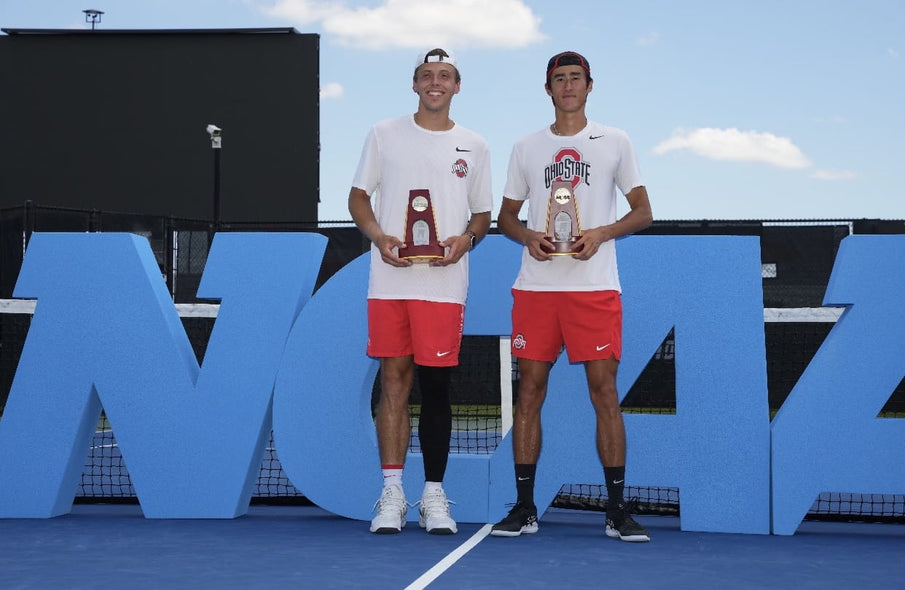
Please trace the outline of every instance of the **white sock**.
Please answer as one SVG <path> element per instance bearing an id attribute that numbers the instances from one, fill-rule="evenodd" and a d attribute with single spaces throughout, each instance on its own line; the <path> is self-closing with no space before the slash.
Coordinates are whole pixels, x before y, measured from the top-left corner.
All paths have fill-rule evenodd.
<path id="1" fill-rule="evenodd" d="M 424 487 L 423 494 L 434 491 L 442 491 L 442 482 L 436 482 L 426 481 Z"/>
<path id="2" fill-rule="evenodd" d="M 395 485 L 401 488 L 403 487 L 402 479 L 403 469 L 401 468 L 382 468 L 383 475 L 384 487 Z"/>

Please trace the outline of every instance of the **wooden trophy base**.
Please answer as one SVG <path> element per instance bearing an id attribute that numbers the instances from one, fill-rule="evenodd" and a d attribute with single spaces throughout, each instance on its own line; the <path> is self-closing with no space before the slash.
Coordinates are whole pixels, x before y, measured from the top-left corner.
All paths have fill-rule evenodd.
<path id="1" fill-rule="evenodd" d="M 561 256 L 568 255 L 573 256 L 577 254 L 577 252 L 570 250 L 576 241 L 577 240 L 573 240 L 565 242 L 554 242 L 552 236 L 547 236 L 547 238 L 553 245 L 553 250 L 548 252 L 552 256 Z"/>
<path id="2" fill-rule="evenodd" d="M 403 259 L 408 260 L 414 263 L 429 263 L 433 261 L 441 259 L 445 257 L 445 249 L 441 246 L 417 246 L 404 248 L 400 248 L 398 256 Z"/>

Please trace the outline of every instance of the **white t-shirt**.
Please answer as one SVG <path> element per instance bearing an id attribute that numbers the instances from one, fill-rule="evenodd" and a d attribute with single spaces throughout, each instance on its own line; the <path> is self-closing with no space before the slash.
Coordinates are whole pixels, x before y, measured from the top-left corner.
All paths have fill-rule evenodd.
<path id="1" fill-rule="evenodd" d="M 627 134 L 619 129 L 590 122 L 575 136 L 556 136 L 547 128 L 522 138 L 514 145 L 510 159 L 504 197 L 521 201 L 528 200 L 527 227 L 534 231 L 546 232 L 548 204 L 551 194 L 551 183 L 556 180 L 572 182 L 581 230 L 589 229 L 616 222 L 616 187 L 624 194 L 643 184 L 633 147 Z M 527 247 L 523 249 L 521 268 L 513 287 L 520 290 L 539 291 L 574 291 L 621 290 L 617 270 L 615 242 L 611 240 L 603 244 L 588 261 L 577 260 L 570 256 L 555 256 L 549 261 L 538 261 L 530 256 Z"/>
<path id="2" fill-rule="evenodd" d="M 399 118 L 380 122 L 373 127 L 367 137 L 352 185 L 366 192 L 371 198 L 375 216 L 384 233 L 403 239 L 410 191 L 428 189 L 437 225 L 437 235 L 441 241 L 464 232 L 471 215 L 492 210 L 492 193 L 489 149 L 481 136 L 457 124 L 451 130 L 439 132 L 426 130 L 415 123 L 413 114 Z M 384 262 L 376 245 L 372 243 L 368 298 L 379 299 L 411 299 L 465 304 L 468 284 L 468 253 L 455 264 L 439 268 L 420 263 L 405 267 L 395 267 Z"/>

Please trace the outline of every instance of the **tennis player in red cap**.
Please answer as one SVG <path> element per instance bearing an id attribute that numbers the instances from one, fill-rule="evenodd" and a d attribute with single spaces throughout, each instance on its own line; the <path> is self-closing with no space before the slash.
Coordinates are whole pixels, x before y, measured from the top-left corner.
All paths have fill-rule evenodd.
<path id="1" fill-rule="evenodd" d="M 648 532 L 631 517 L 631 506 L 624 501 L 626 436 L 615 383 L 622 342 L 622 309 L 616 259 L 615 239 L 642 230 L 652 223 L 651 207 L 632 144 L 624 131 L 588 120 L 585 107 L 593 86 L 589 63 L 583 56 L 570 50 L 553 56 L 547 64 L 545 89 L 554 104 L 555 122 L 519 140 L 513 147 L 498 222 L 500 231 L 523 245 L 521 268 L 513 287 L 511 354 L 518 358 L 520 378 L 513 427 L 517 503 L 503 520 L 492 527 L 492 536 L 517 536 L 538 531 L 537 509 L 534 503 L 534 481 L 541 445 L 541 408 L 546 396 L 550 369 L 565 345 L 570 362 L 584 363 L 590 397 L 596 413 L 596 445 L 603 467 L 607 491 L 606 535 L 626 541 L 649 541 Z M 616 216 L 616 189 L 624 194 L 630 209 L 621 219 Z M 520 221 L 519 213 L 526 200 L 528 205 L 527 226 Z M 572 392 L 553 392 L 562 396 Z"/>

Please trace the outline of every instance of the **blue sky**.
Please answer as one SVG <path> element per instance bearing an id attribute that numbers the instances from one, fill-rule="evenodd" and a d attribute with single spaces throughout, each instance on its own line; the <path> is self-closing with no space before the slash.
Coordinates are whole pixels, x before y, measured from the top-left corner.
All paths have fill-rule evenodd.
<path id="1" fill-rule="evenodd" d="M 443 46 L 457 53 L 463 78 L 461 92 L 452 102 L 453 119 L 483 135 L 491 146 L 495 208 L 499 206 L 511 146 L 517 138 L 551 123 L 554 112 L 543 88 L 545 63 L 552 54 L 570 48 L 588 57 L 596 84 L 587 108 L 591 119 L 625 129 L 633 139 L 657 219 L 905 219 L 905 2 L 901 0 L 676 0 L 574 0 L 567 2 L 532 0 L 94 0 L 78 3 L 67 0 L 0 0 L 0 25 L 4 28 L 88 28 L 82 9 L 104 10 L 99 29 L 128 29 L 293 27 L 301 32 L 321 34 L 321 220 L 349 220 L 346 199 L 366 132 L 375 121 L 413 112 L 417 101 L 410 87 L 415 55 L 426 47 Z"/>

